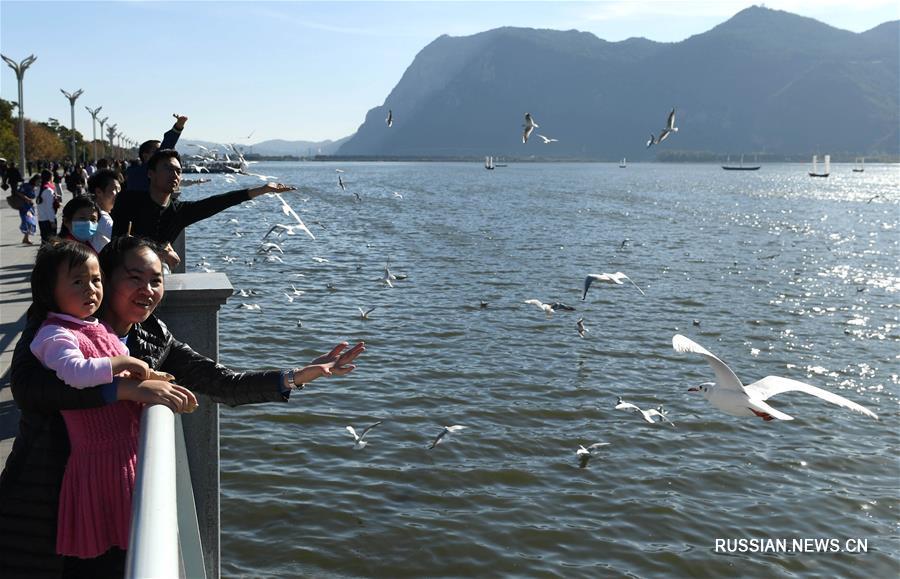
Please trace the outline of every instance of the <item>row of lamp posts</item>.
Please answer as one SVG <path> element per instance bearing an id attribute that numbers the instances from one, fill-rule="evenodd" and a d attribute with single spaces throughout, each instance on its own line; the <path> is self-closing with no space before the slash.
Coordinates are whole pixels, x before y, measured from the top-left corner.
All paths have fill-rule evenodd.
<path id="1" fill-rule="evenodd" d="M 0 56 L 14 71 L 18 82 L 18 101 L 17 105 L 19 116 L 18 130 L 19 136 L 19 165 L 24 170 L 26 165 L 23 91 L 23 79 L 25 71 L 37 59 L 33 54 L 18 63 L 4 55 Z M 75 102 L 83 92 L 82 88 L 72 93 L 60 89 L 70 102 L 71 112 L 71 136 L 72 158 L 74 163 L 77 158 L 75 131 Z M 115 147 L 117 141 L 120 148 L 126 145 L 130 147 L 136 146 L 137 142 L 116 131 L 117 125 L 112 123 L 107 129 L 107 135 L 111 148 Z M 92 109 L 85 107 L 92 117 L 92 129 L 93 133 L 92 150 L 92 158 L 97 159 L 96 142 L 96 124 L 100 123 L 100 133 L 102 139 L 104 126 L 108 120 L 108 116 L 101 119 L 97 118 L 102 106 Z"/>

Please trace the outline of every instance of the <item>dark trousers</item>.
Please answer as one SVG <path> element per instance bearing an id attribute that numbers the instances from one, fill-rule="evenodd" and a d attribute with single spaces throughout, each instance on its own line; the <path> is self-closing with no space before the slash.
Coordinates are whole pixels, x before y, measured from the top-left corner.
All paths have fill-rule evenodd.
<path id="1" fill-rule="evenodd" d="M 38 222 L 42 243 L 48 242 L 50 238 L 57 235 L 56 219 L 52 221 L 40 221 Z"/>
<path id="2" fill-rule="evenodd" d="M 63 579 L 120 579 L 124 577 L 127 552 L 121 549 L 113 547 L 102 555 L 92 559 L 82 559 L 74 557 L 65 557 Z"/>

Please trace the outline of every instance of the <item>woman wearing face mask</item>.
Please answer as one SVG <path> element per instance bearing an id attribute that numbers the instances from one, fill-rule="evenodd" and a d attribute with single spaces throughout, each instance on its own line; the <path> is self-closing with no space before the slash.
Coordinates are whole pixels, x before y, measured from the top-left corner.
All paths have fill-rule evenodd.
<path id="1" fill-rule="evenodd" d="M 94 251 L 90 242 L 97 230 L 100 212 L 96 204 L 87 197 L 75 197 L 64 206 L 62 212 L 62 225 L 59 236 L 64 239 L 74 240 L 84 243 Z"/>
<path id="2" fill-rule="evenodd" d="M 114 205 L 117 196 L 121 188 L 115 172 L 109 169 L 99 169 L 88 181 L 88 192 L 94 199 L 100 211 L 98 228 L 91 241 L 91 244 L 98 253 L 111 239 L 113 223 L 110 213 Z"/>

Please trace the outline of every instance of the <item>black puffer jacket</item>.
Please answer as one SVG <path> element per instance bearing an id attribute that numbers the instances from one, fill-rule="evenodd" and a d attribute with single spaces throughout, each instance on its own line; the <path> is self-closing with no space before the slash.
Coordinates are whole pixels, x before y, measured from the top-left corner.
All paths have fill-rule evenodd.
<path id="1" fill-rule="evenodd" d="M 11 384 L 13 396 L 21 412 L 18 434 L 0 479 L 0 579 L 62 577 L 62 558 L 55 554 L 57 511 L 62 479 L 69 453 L 69 441 L 60 410 L 92 408 L 105 405 L 99 388 L 77 389 L 69 387 L 58 379 L 53 371 L 44 368 L 28 348 L 40 324 L 30 324 L 25 330 L 16 346 L 11 366 Z M 145 322 L 134 326 L 128 337 L 130 354 L 146 361 L 152 368 L 175 375 L 178 383 L 196 392 L 208 395 L 213 401 L 234 406 L 246 404 L 288 400 L 279 390 L 279 371 L 236 373 L 195 352 L 187 345 L 175 340 L 161 321 L 152 316 Z"/>

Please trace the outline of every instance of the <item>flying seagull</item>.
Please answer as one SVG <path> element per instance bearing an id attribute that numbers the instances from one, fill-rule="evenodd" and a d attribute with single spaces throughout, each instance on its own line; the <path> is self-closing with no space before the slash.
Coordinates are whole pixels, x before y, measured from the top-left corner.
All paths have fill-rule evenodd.
<path id="1" fill-rule="evenodd" d="M 590 330 L 585 327 L 583 318 L 581 318 L 576 322 L 576 326 L 579 336 L 584 339 L 586 333 Z"/>
<path id="2" fill-rule="evenodd" d="M 539 300 L 535 299 L 530 299 L 523 302 L 523 303 L 536 306 L 542 310 L 549 317 L 551 316 L 554 310 L 550 304 L 543 303 Z"/>
<path id="3" fill-rule="evenodd" d="M 607 273 L 595 274 L 590 274 L 585 278 L 583 292 L 583 301 L 586 299 L 586 295 L 592 283 L 597 282 L 621 285 L 623 284 L 623 280 L 628 280 L 642 295 L 646 295 L 644 293 L 628 276 L 621 272 L 617 272 L 612 274 Z"/>
<path id="4" fill-rule="evenodd" d="M 437 445 L 441 443 L 446 436 L 451 433 L 459 431 L 467 427 L 460 425 L 454 425 L 452 426 L 444 426 L 442 430 L 428 447 L 429 450 L 434 449 Z"/>
<path id="5" fill-rule="evenodd" d="M 618 397 L 616 406 L 614 408 L 617 410 L 626 410 L 640 413 L 645 421 L 651 424 L 655 424 L 657 422 L 652 419 L 656 416 L 660 417 L 659 422 L 667 422 L 674 427 L 674 423 L 668 419 L 667 412 L 663 410 L 662 406 L 659 406 L 655 409 L 646 410 L 646 411 L 631 403 L 624 402 L 621 397 Z"/>
<path id="6" fill-rule="evenodd" d="M 392 127 L 393 121 L 392 111 L 390 108 L 389 111 L 388 115 L 386 119 L 386 123 L 389 128 Z"/>
<path id="7" fill-rule="evenodd" d="M 357 308 L 360 314 L 360 318 L 363 320 L 370 320 L 369 316 L 371 312 L 375 310 L 377 306 L 369 309 L 365 311 L 361 308 Z"/>
<path id="8" fill-rule="evenodd" d="M 397 280 L 397 277 L 393 274 L 391 272 L 388 265 L 386 264 L 384 269 L 384 273 L 381 279 L 384 285 L 389 286 L 387 287 L 393 288 L 394 286 L 392 282 Z"/>
<path id="9" fill-rule="evenodd" d="M 344 190 L 345 192 L 345 186 L 343 182 L 342 178 L 339 174 L 339 185 L 343 192 Z"/>
<path id="10" fill-rule="evenodd" d="M 277 244 L 273 242 L 264 242 L 260 244 L 257 250 L 257 254 L 267 254 L 272 251 L 276 251 L 284 255 L 283 249 Z"/>
<path id="11" fill-rule="evenodd" d="M 667 123 L 665 128 L 663 128 L 661 132 L 657 138 L 654 144 L 659 144 L 668 138 L 671 133 L 678 132 L 679 128 L 675 126 L 675 109 L 674 106 L 667 118 Z"/>
<path id="12" fill-rule="evenodd" d="M 555 142 L 558 142 L 558 139 L 554 138 L 549 138 L 541 134 L 538 134 L 538 137 L 542 139 L 543 143 L 543 144 L 547 144 Z"/>
<path id="13" fill-rule="evenodd" d="M 535 128 L 538 128 L 539 126 L 533 119 L 530 113 L 525 113 L 525 124 L 523 125 L 524 129 L 522 140 L 523 144 L 526 143 L 529 137 Z"/>
<path id="14" fill-rule="evenodd" d="M 353 437 L 355 441 L 354 449 L 359 450 L 363 449 L 368 443 L 364 439 L 369 431 L 373 428 L 377 426 L 382 424 L 382 420 L 375 423 L 368 426 L 358 435 L 356 431 L 353 426 L 346 426 L 346 430 L 350 432 Z"/>
<path id="15" fill-rule="evenodd" d="M 274 196 L 278 198 L 282 205 L 282 209 L 283 213 L 294 218 L 297 222 L 299 228 L 306 233 L 315 241 L 315 237 L 309 229 L 308 229 L 299 216 L 284 199 L 279 193 L 273 193 Z"/>
<path id="16" fill-rule="evenodd" d="M 594 451 L 602 447 L 611 444 L 606 442 L 599 442 L 589 445 L 587 448 L 580 444 L 576 452 L 576 457 L 578 457 L 580 462 L 580 468 L 586 468 L 589 461 L 594 455 Z"/>
<path id="17" fill-rule="evenodd" d="M 579 444 L 579 448 L 576 451 L 576 456 L 591 455 L 593 454 L 593 451 L 601 447 L 611 444 L 607 442 L 598 442 L 585 447 Z"/>
<path id="18" fill-rule="evenodd" d="M 270 228 L 264 236 L 263 239 L 264 241 L 269 235 L 274 234 L 279 237 L 283 234 L 291 235 L 295 235 L 295 229 L 300 229 L 300 226 L 293 226 L 281 224 L 275 224 Z"/>
<path id="19" fill-rule="evenodd" d="M 801 391 L 831 403 L 865 415 L 877 420 L 877 415 L 866 408 L 843 397 L 820 388 L 791 379 L 775 376 L 769 376 L 748 385 L 743 385 L 737 376 L 724 362 L 701 346 L 683 335 L 677 334 L 672 338 L 674 351 L 701 354 L 712 368 L 717 381 L 704 383 L 687 390 L 691 392 L 700 392 L 714 407 L 732 416 L 757 416 L 768 422 L 775 419 L 792 421 L 793 417 L 770 406 L 765 401 L 782 392 Z"/>

